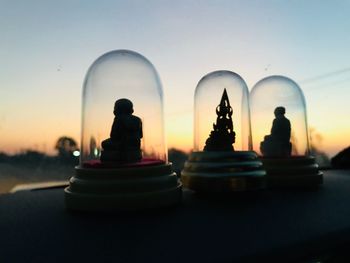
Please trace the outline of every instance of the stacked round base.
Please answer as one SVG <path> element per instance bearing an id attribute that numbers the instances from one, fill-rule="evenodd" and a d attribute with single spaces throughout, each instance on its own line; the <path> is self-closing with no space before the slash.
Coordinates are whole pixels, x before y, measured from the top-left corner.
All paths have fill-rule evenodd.
<path id="1" fill-rule="evenodd" d="M 175 173 L 172 172 L 171 164 L 158 165 L 139 167 L 113 168 L 103 168 L 99 169 L 78 167 L 76 169 L 76 175 L 70 179 L 70 185 L 65 190 L 65 201 L 67 209 L 85 211 L 104 211 L 108 212 L 119 211 L 129 211 L 140 210 L 163 207 L 175 205 L 181 201 L 182 193 L 182 186 Z"/>
<path id="2" fill-rule="evenodd" d="M 323 173 L 319 170 L 314 157 L 310 156 L 299 156 L 301 157 L 279 158 L 261 158 L 265 169 L 267 173 L 267 181 L 268 187 L 273 188 L 293 188 L 297 187 L 306 188 L 312 187 L 311 188 L 319 186 L 323 181 Z"/>
<path id="3" fill-rule="evenodd" d="M 181 179 L 184 186 L 198 192 L 215 193 L 236 192 L 261 189 L 265 187 L 265 176 L 266 172 L 263 170 L 263 166 L 256 153 L 252 151 L 215 152 L 212 152 L 193 152 L 186 163 L 184 169 L 181 174 Z"/>

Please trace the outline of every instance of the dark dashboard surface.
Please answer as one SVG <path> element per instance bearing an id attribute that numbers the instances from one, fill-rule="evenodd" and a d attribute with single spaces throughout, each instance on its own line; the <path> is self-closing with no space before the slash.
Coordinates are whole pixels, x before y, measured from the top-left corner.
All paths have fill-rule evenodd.
<path id="1" fill-rule="evenodd" d="M 0 196 L 0 262 L 168 262 L 230 262 L 263 260 L 293 262 L 326 252 L 350 242 L 350 171 L 324 171 L 324 185 L 316 191 L 267 191 L 237 195 L 223 199 L 209 199 L 196 195 L 185 189 L 183 204 L 175 208 L 170 209 L 127 214 L 102 214 L 70 213 L 64 209 L 63 188 L 46 190 L 24 191 Z"/>

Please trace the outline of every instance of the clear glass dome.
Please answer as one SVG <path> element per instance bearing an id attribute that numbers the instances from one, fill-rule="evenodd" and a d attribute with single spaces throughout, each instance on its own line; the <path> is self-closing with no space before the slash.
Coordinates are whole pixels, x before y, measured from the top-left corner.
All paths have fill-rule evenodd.
<path id="1" fill-rule="evenodd" d="M 199 82 L 195 90 L 194 103 L 194 151 L 202 151 L 206 145 L 207 140 L 211 133 L 218 119 L 220 109 L 224 104 L 231 106 L 232 110 L 228 115 L 231 115 L 233 128 L 235 135 L 233 146 L 234 150 L 239 151 L 246 151 L 251 149 L 250 122 L 249 105 L 248 96 L 249 92 L 246 84 L 242 77 L 235 73 L 230 71 L 221 70 L 219 71 L 215 71 L 204 76 Z M 228 101 L 225 98 L 225 89 Z"/>
<path id="2" fill-rule="evenodd" d="M 90 67 L 86 75 L 83 88 L 82 115 L 81 147 L 80 164 L 81 166 L 88 163 L 99 162 L 102 149 L 101 143 L 112 136 L 112 125 L 116 132 L 123 125 L 134 125 L 142 127 L 138 133 L 138 138 L 129 138 L 136 135 L 129 136 L 127 140 L 134 140 L 139 146 L 139 151 L 142 155 L 142 160 L 149 159 L 167 162 L 167 154 L 164 135 L 163 114 L 163 95 L 162 86 L 157 71 L 150 61 L 141 55 L 135 52 L 127 50 L 116 50 L 107 53 L 99 57 Z M 134 112 L 128 118 L 134 118 L 127 124 L 119 124 L 115 127 L 116 121 L 121 119 L 119 115 L 115 113 L 120 106 L 116 101 L 121 99 L 125 99 L 123 103 L 128 100 L 132 103 Z"/>
<path id="3" fill-rule="evenodd" d="M 305 99 L 302 91 L 296 82 L 284 76 L 269 76 L 259 81 L 252 89 L 250 95 L 250 103 L 252 126 L 253 149 L 260 155 L 266 157 L 277 157 L 304 156 L 309 154 L 309 145 Z"/>

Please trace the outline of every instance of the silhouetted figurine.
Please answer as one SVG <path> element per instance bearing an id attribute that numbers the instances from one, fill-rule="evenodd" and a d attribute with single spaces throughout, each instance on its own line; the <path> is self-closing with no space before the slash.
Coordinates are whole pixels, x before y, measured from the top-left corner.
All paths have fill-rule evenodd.
<path id="1" fill-rule="evenodd" d="M 277 107 L 274 111 L 275 117 L 276 117 L 273 121 L 272 129 L 271 130 L 271 134 L 264 137 L 264 141 L 260 145 L 260 149 L 263 155 L 267 157 L 288 157 L 291 155 L 292 145 L 290 142 L 291 134 L 291 125 L 289 120 L 285 116 L 285 107 Z"/>
<path id="2" fill-rule="evenodd" d="M 209 138 L 206 140 L 206 144 L 203 151 L 234 151 L 233 145 L 232 145 L 235 141 L 235 133 L 233 130 L 232 115 L 233 111 L 230 105 L 226 89 L 224 89 L 220 104 L 217 106 L 216 111 L 217 117 L 216 124 L 213 124 L 213 129 L 210 134 Z"/>
<path id="3" fill-rule="evenodd" d="M 131 114 L 134 112 L 132 102 L 127 99 L 118 99 L 115 103 L 113 112 L 115 116 L 110 135 L 110 138 L 103 141 L 101 145 L 103 149 L 100 158 L 102 162 L 110 162 L 127 163 L 140 161 L 142 157 L 140 146 L 140 141 L 143 136 L 142 131 L 142 123 L 140 118 Z"/>

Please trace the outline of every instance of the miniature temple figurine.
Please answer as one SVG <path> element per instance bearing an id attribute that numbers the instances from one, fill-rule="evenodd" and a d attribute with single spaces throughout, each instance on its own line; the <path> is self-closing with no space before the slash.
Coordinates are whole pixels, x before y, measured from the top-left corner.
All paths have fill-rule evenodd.
<path id="1" fill-rule="evenodd" d="M 217 106 L 216 111 L 217 117 L 216 124 L 213 124 L 213 129 L 210 134 L 209 138 L 206 140 L 206 144 L 203 151 L 234 151 L 233 145 L 232 145 L 235 141 L 235 132 L 233 131 L 232 114 L 233 113 L 232 108 L 230 105 L 226 89 L 224 89 L 220 104 Z"/>
<path id="2" fill-rule="evenodd" d="M 134 111 L 132 102 L 127 99 L 120 99 L 115 102 L 114 111 L 115 118 L 112 127 L 110 134 L 110 138 L 103 141 L 101 145 L 103 149 L 100 158 L 102 162 L 130 163 L 140 161 L 142 157 L 140 146 L 140 141 L 143 136 L 142 129 L 142 123 L 140 118 L 136 116 L 132 115 Z"/>
<path id="3" fill-rule="evenodd" d="M 289 120 L 285 116 L 285 107 L 277 107 L 274 111 L 275 117 L 276 117 L 273 121 L 272 129 L 271 130 L 271 134 L 264 137 L 264 141 L 260 145 L 260 149 L 263 155 L 267 157 L 288 157 L 291 155 L 292 145 L 290 142 L 291 134 L 291 125 Z"/>

